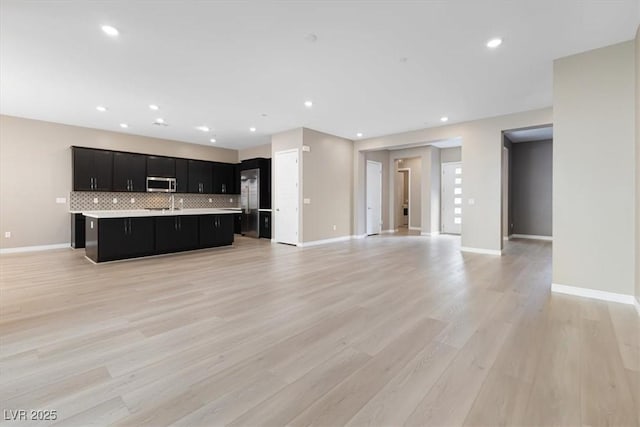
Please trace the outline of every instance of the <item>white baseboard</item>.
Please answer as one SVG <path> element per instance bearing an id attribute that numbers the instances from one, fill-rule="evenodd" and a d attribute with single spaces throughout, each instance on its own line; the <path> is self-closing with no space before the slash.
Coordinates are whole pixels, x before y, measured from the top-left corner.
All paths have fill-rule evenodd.
<path id="1" fill-rule="evenodd" d="M 531 239 L 536 240 L 553 241 L 553 237 L 551 236 L 534 235 L 520 234 L 513 234 L 509 237 L 512 238 Z"/>
<path id="2" fill-rule="evenodd" d="M 384 230 L 383 229 L 382 234 L 393 233 L 397 232 L 399 230 L 395 229 L 387 229 L 389 230 Z"/>
<path id="3" fill-rule="evenodd" d="M 494 255 L 501 256 L 502 254 L 502 250 L 494 250 L 481 248 L 465 247 L 461 247 L 460 250 L 464 252 L 475 253 L 479 254 Z"/>
<path id="4" fill-rule="evenodd" d="M 350 237 L 353 239 L 362 239 L 367 237 L 367 234 L 362 234 L 360 235 L 354 235 Z"/>
<path id="5" fill-rule="evenodd" d="M 598 290 L 552 283 L 551 288 L 552 292 L 565 294 L 601 300 L 633 305 L 637 304 L 636 298 L 632 295 L 621 294 Z"/>
<path id="6" fill-rule="evenodd" d="M 640 302 L 637 297 L 634 302 L 634 305 L 636 309 L 638 315 L 640 316 Z"/>
<path id="7" fill-rule="evenodd" d="M 440 231 L 434 231 L 432 232 L 421 232 L 421 235 L 426 236 L 437 236 L 441 234 Z"/>
<path id="8" fill-rule="evenodd" d="M 408 229 L 411 230 L 417 231 L 421 231 L 421 227 L 419 227 L 409 226 Z"/>
<path id="9" fill-rule="evenodd" d="M 299 243 L 296 245 L 299 247 L 307 247 L 327 244 L 332 243 L 342 242 L 345 241 L 350 240 L 353 238 L 360 238 L 358 237 L 349 235 L 347 236 L 342 236 L 334 238 L 319 240 L 307 242 Z"/>
<path id="10" fill-rule="evenodd" d="M 33 246 L 10 248 L 6 248 L 0 249 L 0 254 L 7 254 L 18 253 L 33 252 L 50 250 L 57 249 L 71 248 L 70 243 L 65 243 L 46 245 Z"/>

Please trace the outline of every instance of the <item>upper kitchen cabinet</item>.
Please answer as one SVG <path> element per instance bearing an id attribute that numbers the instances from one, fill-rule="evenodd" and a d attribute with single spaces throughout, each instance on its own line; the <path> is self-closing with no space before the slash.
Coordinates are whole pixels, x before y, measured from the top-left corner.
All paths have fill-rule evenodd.
<path id="1" fill-rule="evenodd" d="M 240 171 L 255 169 L 259 169 L 259 175 L 260 209 L 271 209 L 271 159 L 261 158 L 255 158 L 253 159 L 243 160 L 239 167 Z"/>
<path id="2" fill-rule="evenodd" d="M 213 169 L 213 194 L 238 194 L 239 190 L 236 186 L 236 168 L 234 164 L 214 162 L 212 167 Z"/>
<path id="3" fill-rule="evenodd" d="M 168 157 L 158 156 L 154 156 L 150 155 L 146 157 L 147 176 L 153 177 L 176 178 L 176 159 Z M 186 171 L 186 165 L 185 168 Z"/>
<path id="4" fill-rule="evenodd" d="M 73 187 L 73 191 L 111 191 L 112 187 L 112 179 L 113 153 L 110 151 L 86 148 L 72 147 Z"/>
<path id="5" fill-rule="evenodd" d="M 146 192 L 146 156 L 138 154 L 115 152 L 113 154 L 113 191 L 134 192 Z"/>
<path id="6" fill-rule="evenodd" d="M 188 160 L 188 193 L 201 193 L 208 194 L 212 193 L 212 171 L 211 162 L 196 160 Z"/>
<path id="7" fill-rule="evenodd" d="M 176 188 L 176 192 L 181 193 L 188 193 L 188 181 L 189 177 L 188 168 L 188 160 L 176 158 L 175 161 L 175 168 Z"/>

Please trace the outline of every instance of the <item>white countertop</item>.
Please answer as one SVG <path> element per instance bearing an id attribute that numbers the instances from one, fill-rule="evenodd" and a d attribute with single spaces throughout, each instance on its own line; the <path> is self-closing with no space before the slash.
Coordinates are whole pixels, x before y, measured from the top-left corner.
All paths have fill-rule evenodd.
<path id="1" fill-rule="evenodd" d="M 230 208 L 211 208 L 207 209 L 185 209 L 165 210 L 148 210 L 144 209 L 130 210 L 113 210 L 91 211 L 81 211 L 83 212 L 72 211 L 69 213 L 81 213 L 85 216 L 98 219 L 105 218 L 145 217 L 171 216 L 194 215 L 227 214 L 233 214 L 238 212 L 238 209 Z"/>

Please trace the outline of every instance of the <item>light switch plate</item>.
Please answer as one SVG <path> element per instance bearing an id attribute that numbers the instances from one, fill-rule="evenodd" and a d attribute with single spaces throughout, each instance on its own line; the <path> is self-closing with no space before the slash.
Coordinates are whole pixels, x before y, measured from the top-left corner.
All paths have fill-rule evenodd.
<path id="1" fill-rule="evenodd" d="M 4 234 L 4 237 L 7 238 L 11 238 L 11 233 L 10 231 L 6 231 Z"/>
<path id="2" fill-rule="evenodd" d="M 66 198 L 62 197 L 58 197 L 57 199 L 56 197 L 56 203 L 59 204 L 66 204 Z"/>
<path id="3" fill-rule="evenodd" d="M 304 145 L 303 144 L 302 151 L 305 152 L 309 152 L 311 151 L 310 146 Z"/>
<path id="4" fill-rule="evenodd" d="M 475 205 L 475 200 L 474 198 L 470 198 L 469 200 L 468 198 L 468 204 L 471 205 Z"/>
<path id="5" fill-rule="evenodd" d="M 311 204 L 311 199 L 309 198 L 304 198 L 303 201 L 304 204 Z"/>

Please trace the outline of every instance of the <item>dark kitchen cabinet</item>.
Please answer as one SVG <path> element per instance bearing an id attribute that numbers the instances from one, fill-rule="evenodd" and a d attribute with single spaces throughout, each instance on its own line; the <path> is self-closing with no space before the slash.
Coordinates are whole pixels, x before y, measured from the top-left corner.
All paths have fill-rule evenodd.
<path id="1" fill-rule="evenodd" d="M 264 238 L 271 239 L 271 212 L 259 212 L 259 237 Z"/>
<path id="2" fill-rule="evenodd" d="M 71 247 L 77 249 L 85 247 L 85 218 L 83 214 L 79 213 L 74 213 L 76 214 L 71 214 Z"/>
<path id="3" fill-rule="evenodd" d="M 111 191 L 112 185 L 112 173 L 113 153 L 110 151 L 76 147 L 72 147 L 72 159 L 73 191 Z"/>
<path id="4" fill-rule="evenodd" d="M 188 159 L 175 159 L 175 167 L 176 189 L 176 193 L 188 193 L 188 181 L 189 177 L 188 170 Z"/>
<path id="5" fill-rule="evenodd" d="M 105 218 L 99 219 L 88 217 L 86 221 L 86 255 L 95 261 L 99 262 L 143 256 L 154 253 L 154 219 L 150 217 L 122 218 Z"/>
<path id="6" fill-rule="evenodd" d="M 198 216 L 194 215 L 177 216 L 156 217 L 156 231 L 155 236 L 156 252 L 161 253 L 167 253 L 188 250 L 197 248 L 199 244 Z"/>
<path id="7" fill-rule="evenodd" d="M 168 157 L 158 156 L 154 156 L 150 155 L 146 157 L 146 167 L 147 171 L 146 176 L 153 177 L 176 178 L 176 159 Z M 186 172 L 186 166 L 185 169 Z"/>
<path id="8" fill-rule="evenodd" d="M 113 191 L 130 192 L 146 192 L 146 156 L 139 154 L 113 152 Z"/>
<path id="9" fill-rule="evenodd" d="M 213 194 L 238 194 L 239 192 L 236 186 L 236 169 L 234 164 L 222 163 L 215 162 L 212 164 L 213 172 Z"/>
<path id="10" fill-rule="evenodd" d="M 234 240 L 234 231 L 233 214 L 220 214 L 218 215 L 203 215 L 199 217 L 199 224 L 200 246 L 203 247 L 214 247 L 232 244 Z"/>
<path id="11" fill-rule="evenodd" d="M 201 193 L 208 194 L 212 193 L 212 173 L 211 162 L 196 160 L 188 160 L 188 193 Z"/>
<path id="12" fill-rule="evenodd" d="M 242 234 L 242 213 L 235 213 L 233 214 L 234 220 L 234 234 Z"/>

